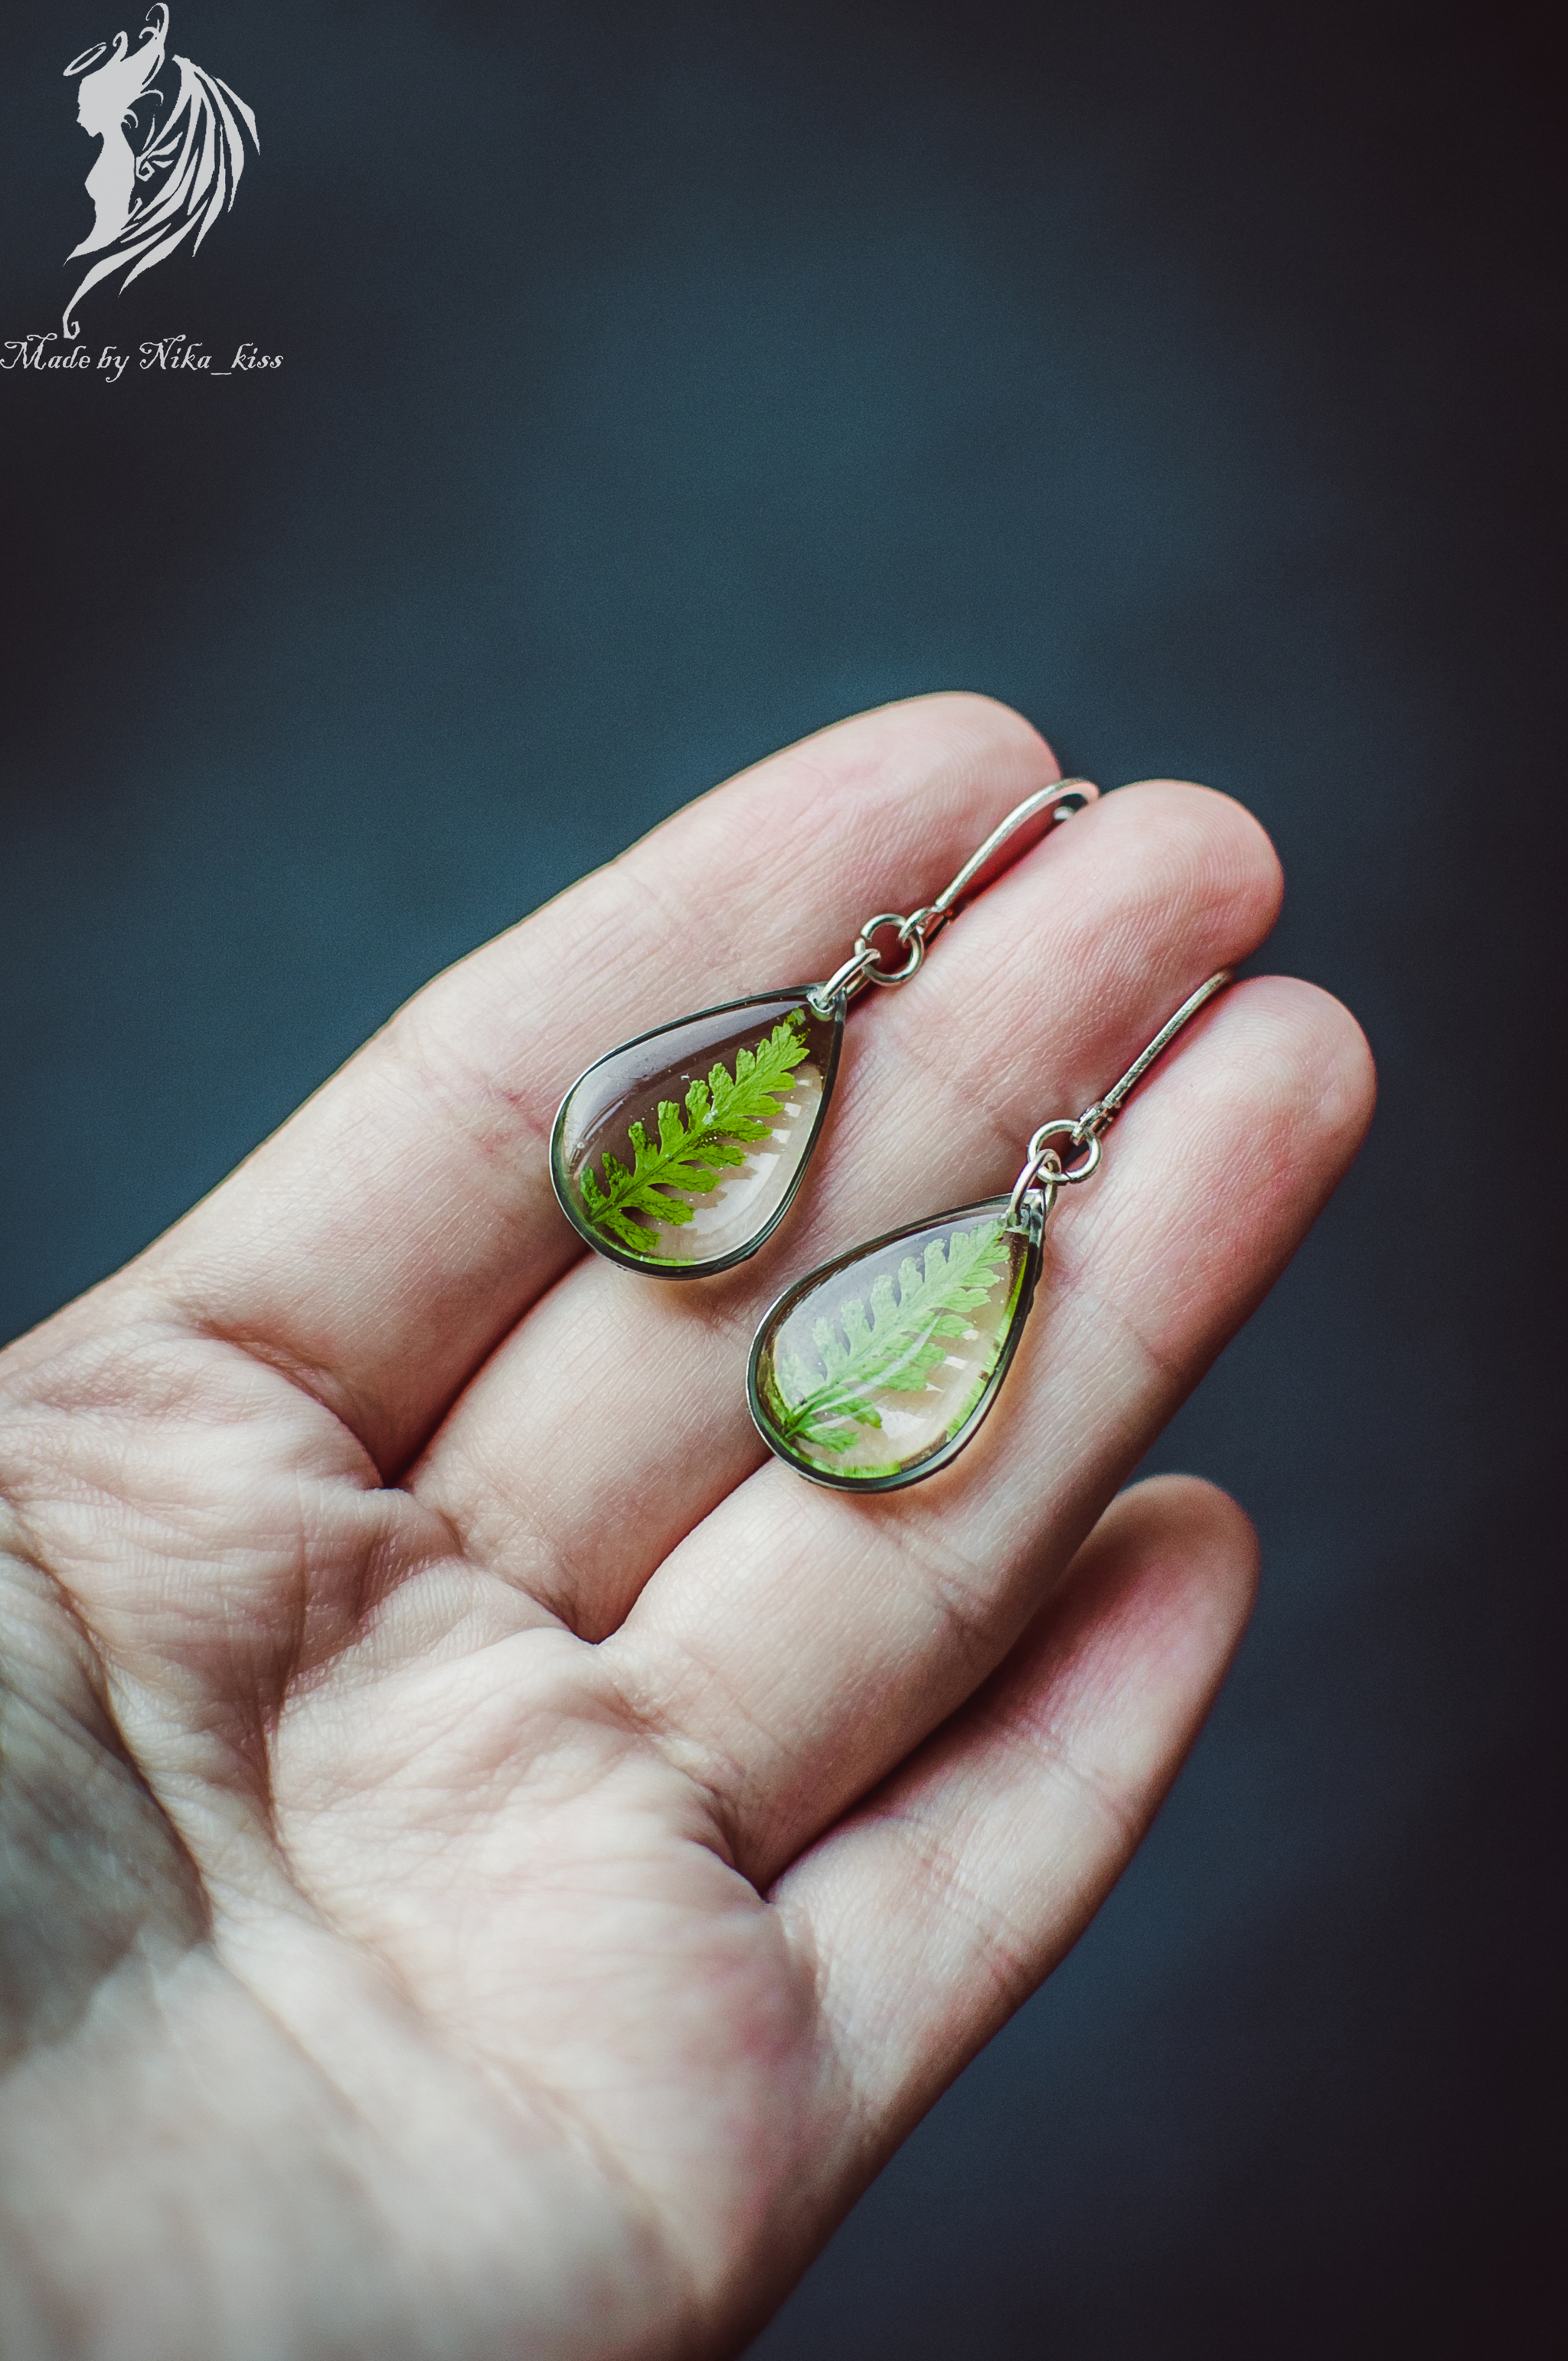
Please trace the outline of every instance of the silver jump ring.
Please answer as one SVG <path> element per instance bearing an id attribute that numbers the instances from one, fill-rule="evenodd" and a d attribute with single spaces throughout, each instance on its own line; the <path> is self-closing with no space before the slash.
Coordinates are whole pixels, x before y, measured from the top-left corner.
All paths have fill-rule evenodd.
<path id="1" fill-rule="evenodd" d="M 876 952 L 869 948 L 863 950 L 857 949 L 828 980 L 809 990 L 806 997 L 817 1015 L 825 1018 L 831 1018 L 835 1002 L 842 995 L 847 1001 L 861 987 L 877 959 Z"/>
<path id="2" fill-rule="evenodd" d="M 1084 1149 L 1083 1160 L 1075 1165 L 1063 1164 L 1059 1175 L 1062 1182 L 1074 1183 L 1087 1180 L 1098 1170 L 1103 1152 L 1102 1140 L 1098 1133 L 1085 1133 L 1079 1120 L 1065 1117 L 1054 1119 L 1038 1127 L 1029 1141 L 1026 1152 L 1027 1165 L 1037 1165 L 1049 1141 L 1057 1137 L 1067 1137 Z"/>
<path id="3" fill-rule="evenodd" d="M 909 918 L 899 913 L 885 912 L 867 920 L 856 940 L 857 956 L 870 954 L 872 962 L 865 971 L 867 981 L 882 989 L 905 983 L 917 972 L 925 961 L 927 943 L 917 923 L 921 914 Z M 907 948 L 908 958 L 903 968 L 885 970 L 870 939 L 877 932 L 890 926 L 897 930 L 899 940 Z"/>
<path id="4" fill-rule="evenodd" d="M 1048 1217 L 1061 1176 L 1060 1161 L 1054 1149 L 1045 1147 L 1037 1155 L 1029 1157 L 1013 1189 L 1003 1225 L 1008 1230 L 1017 1228 L 1025 1198 L 1033 1191 L 1044 1186 L 1044 1206 L 1042 1218 Z"/>

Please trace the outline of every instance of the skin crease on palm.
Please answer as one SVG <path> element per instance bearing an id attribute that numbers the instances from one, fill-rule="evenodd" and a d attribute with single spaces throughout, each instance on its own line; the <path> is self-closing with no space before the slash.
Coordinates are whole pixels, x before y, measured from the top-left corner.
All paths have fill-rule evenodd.
<path id="1" fill-rule="evenodd" d="M 755 1260 L 710 1283 L 662 1286 L 585 1254 L 550 1191 L 548 1128 L 565 1085 L 616 1041 L 707 1005 L 828 972 L 868 911 L 916 907 L 1057 763 L 1027 723 L 982 697 L 944 695 L 854 719 L 743 774 L 427 988 L 235 1176 L 132 1266 L 0 1356 L 2 2010 L 0 2349 L 8 2357 L 700 2361 L 739 2352 L 916 2120 L 1072 1944 L 1127 1860 L 1196 1733 L 1246 1620 L 1256 1552 L 1242 1511 L 1191 1478 L 1117 1488 L 1289 1257 L 1355 1151 L 1372 1105 L 1368 1053 L 1343 1008 L 1303 983 L 1251 979 L 1220 997 L 1145 1084 L 1051 1228 L 1041 1295 L 1000 1403 L 971 1449 L 928 1484 L 868 1499 L 813 1488 L 765 1455 L 746 1412 L 743 1368 L 756 1317 L 785 1282 L 857 1239 L 1010 1184 L 1032 1126 L 1092 1100 L 1203 976 L 1255 950 L 1277 915 L 1279 874 L 1266 836 L 1237 803 L 1169 781 L 1124 787 L 1066 824 L 971 906 L 910 985 L 855 1008 L 829 1126 L 792 1217 Z"/>

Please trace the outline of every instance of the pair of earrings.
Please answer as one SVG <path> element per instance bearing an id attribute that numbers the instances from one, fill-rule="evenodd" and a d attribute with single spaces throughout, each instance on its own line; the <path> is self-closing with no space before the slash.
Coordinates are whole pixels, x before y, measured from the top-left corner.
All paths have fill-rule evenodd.
<path id="1" fill-rule="evenodd" d="M 566 1093 L 553 1130 L 552 1177 L 563 1210 L 587 1244 L 612 1261 L 657 1277 L 682 1279 L 718 1274 L 754 1255 L 786 1215 L 818 1139 L 835 1082 L 849 1006 L 866 987 L 896 988 L 920 972 L 929 945 L 974 898 L 1047 834 L 1099 796 L 1092 783 L 1072 778 L 1029 797 L 1000 824 L 933 904 L 867 920 L 847 959 L 826 981 L 729 1003 L 635 1038 L 589 1066 Z M 1222 970 L 1188 998 L 1112 1089 L 1077 1117 L 1053 1117 L 1035 1130 L 1011 1192 L 906 1225 L 852 1249 L 788 1288 L 762 1318 L 747 1373 L 751 1411 L 763 1439 L 779 1457 L 816 1482 L 859 1493 L 896 1489 L 931 1475 L 962 1451 L 994 1402 L 1022 1334 L 1039 1278 L 1046 1227 L 1061 1189 L 1089 1180 L 1102 1163 L 1102 1137 L 1140 1079 L 1200 1008 L 1232 979 Z M 875 939 L 892 928 L 896 947 L 885 962 Z"/>

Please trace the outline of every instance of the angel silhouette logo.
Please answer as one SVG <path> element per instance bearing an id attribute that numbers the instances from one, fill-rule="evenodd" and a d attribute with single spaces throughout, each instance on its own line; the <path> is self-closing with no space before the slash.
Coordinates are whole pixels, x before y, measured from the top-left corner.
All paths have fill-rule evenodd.
<path id="1" fill-rule="evenodd" d="M 166 54 L 170 9 L 161 5 L 152 7 L 134 49 L 124 31 L 83 52 L 63 70 L 67 77 L 81 77 L 77 120 L 103 147 L 84 182 L 96 212 L 92 231 L 66 259 L 97 256 L 66 304 L 62 326 L 69 340 L 81 333 L 73 314 L 82 299 L 93 285 L 123 269 L 122 288 L 168 258 L 194 232 L 194 254 L 223 212 L 232 207 L 246 160 L 244 126 L 259 153 L 256 115 L 230 88 L 183 56 Z M 178 69 L 178 89 L 170 105 L 156 81 L 167 64 Z"/>

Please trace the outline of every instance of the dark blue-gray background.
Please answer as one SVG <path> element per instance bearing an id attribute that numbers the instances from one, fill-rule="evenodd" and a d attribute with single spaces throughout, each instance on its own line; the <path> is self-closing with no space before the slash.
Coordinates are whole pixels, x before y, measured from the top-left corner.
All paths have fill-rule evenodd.
<path id="1" fill-rule="evenodd" d="M 1560 199 L 1544 43 L 1508 8 L 604 5 L 175 4 L 173 38 L 257 108 L 264 148 L 203 254 L 82 306 L 88 345 L 184 333 L 285 356 L 268 377 L 5 377 L 0 1333 L 18 1332 L 137 1248 L 226 1170 L 419 982 L 728 772 L 836 716 L 906 692 L 968 685 L 1014 701 L 1102 784 L 1156 772 L 1203 777 L 1245 800 L 1276 835 L 1291 893 L 1270 959 L 1340 991 L 1367 1022 L 1386 1082 L 1373 1142 L 1305 1252 L 1157 1454 L 1234 1488 L 1263 1531 L 1265 1600 L 1227 1693 L 1146 1849 L 1078 1952 L 916 2135 L 757 2348 L 770 2361 L 1508 2355 L 1546 2352 L 1547 2087 L 1558 2015 L 1549 1888 L 1563 1554 L 1546 1497 L 1563 1388 L 1548 1320 L 1550 1207 L 1561 1191 L 1559 727 L 1562 376 L 1552 253 Z M 0 339 L 55 324 L 88 206 L 66 59 L 127 22 L 108 0 L 11 6 L 0 105 Z"/>

